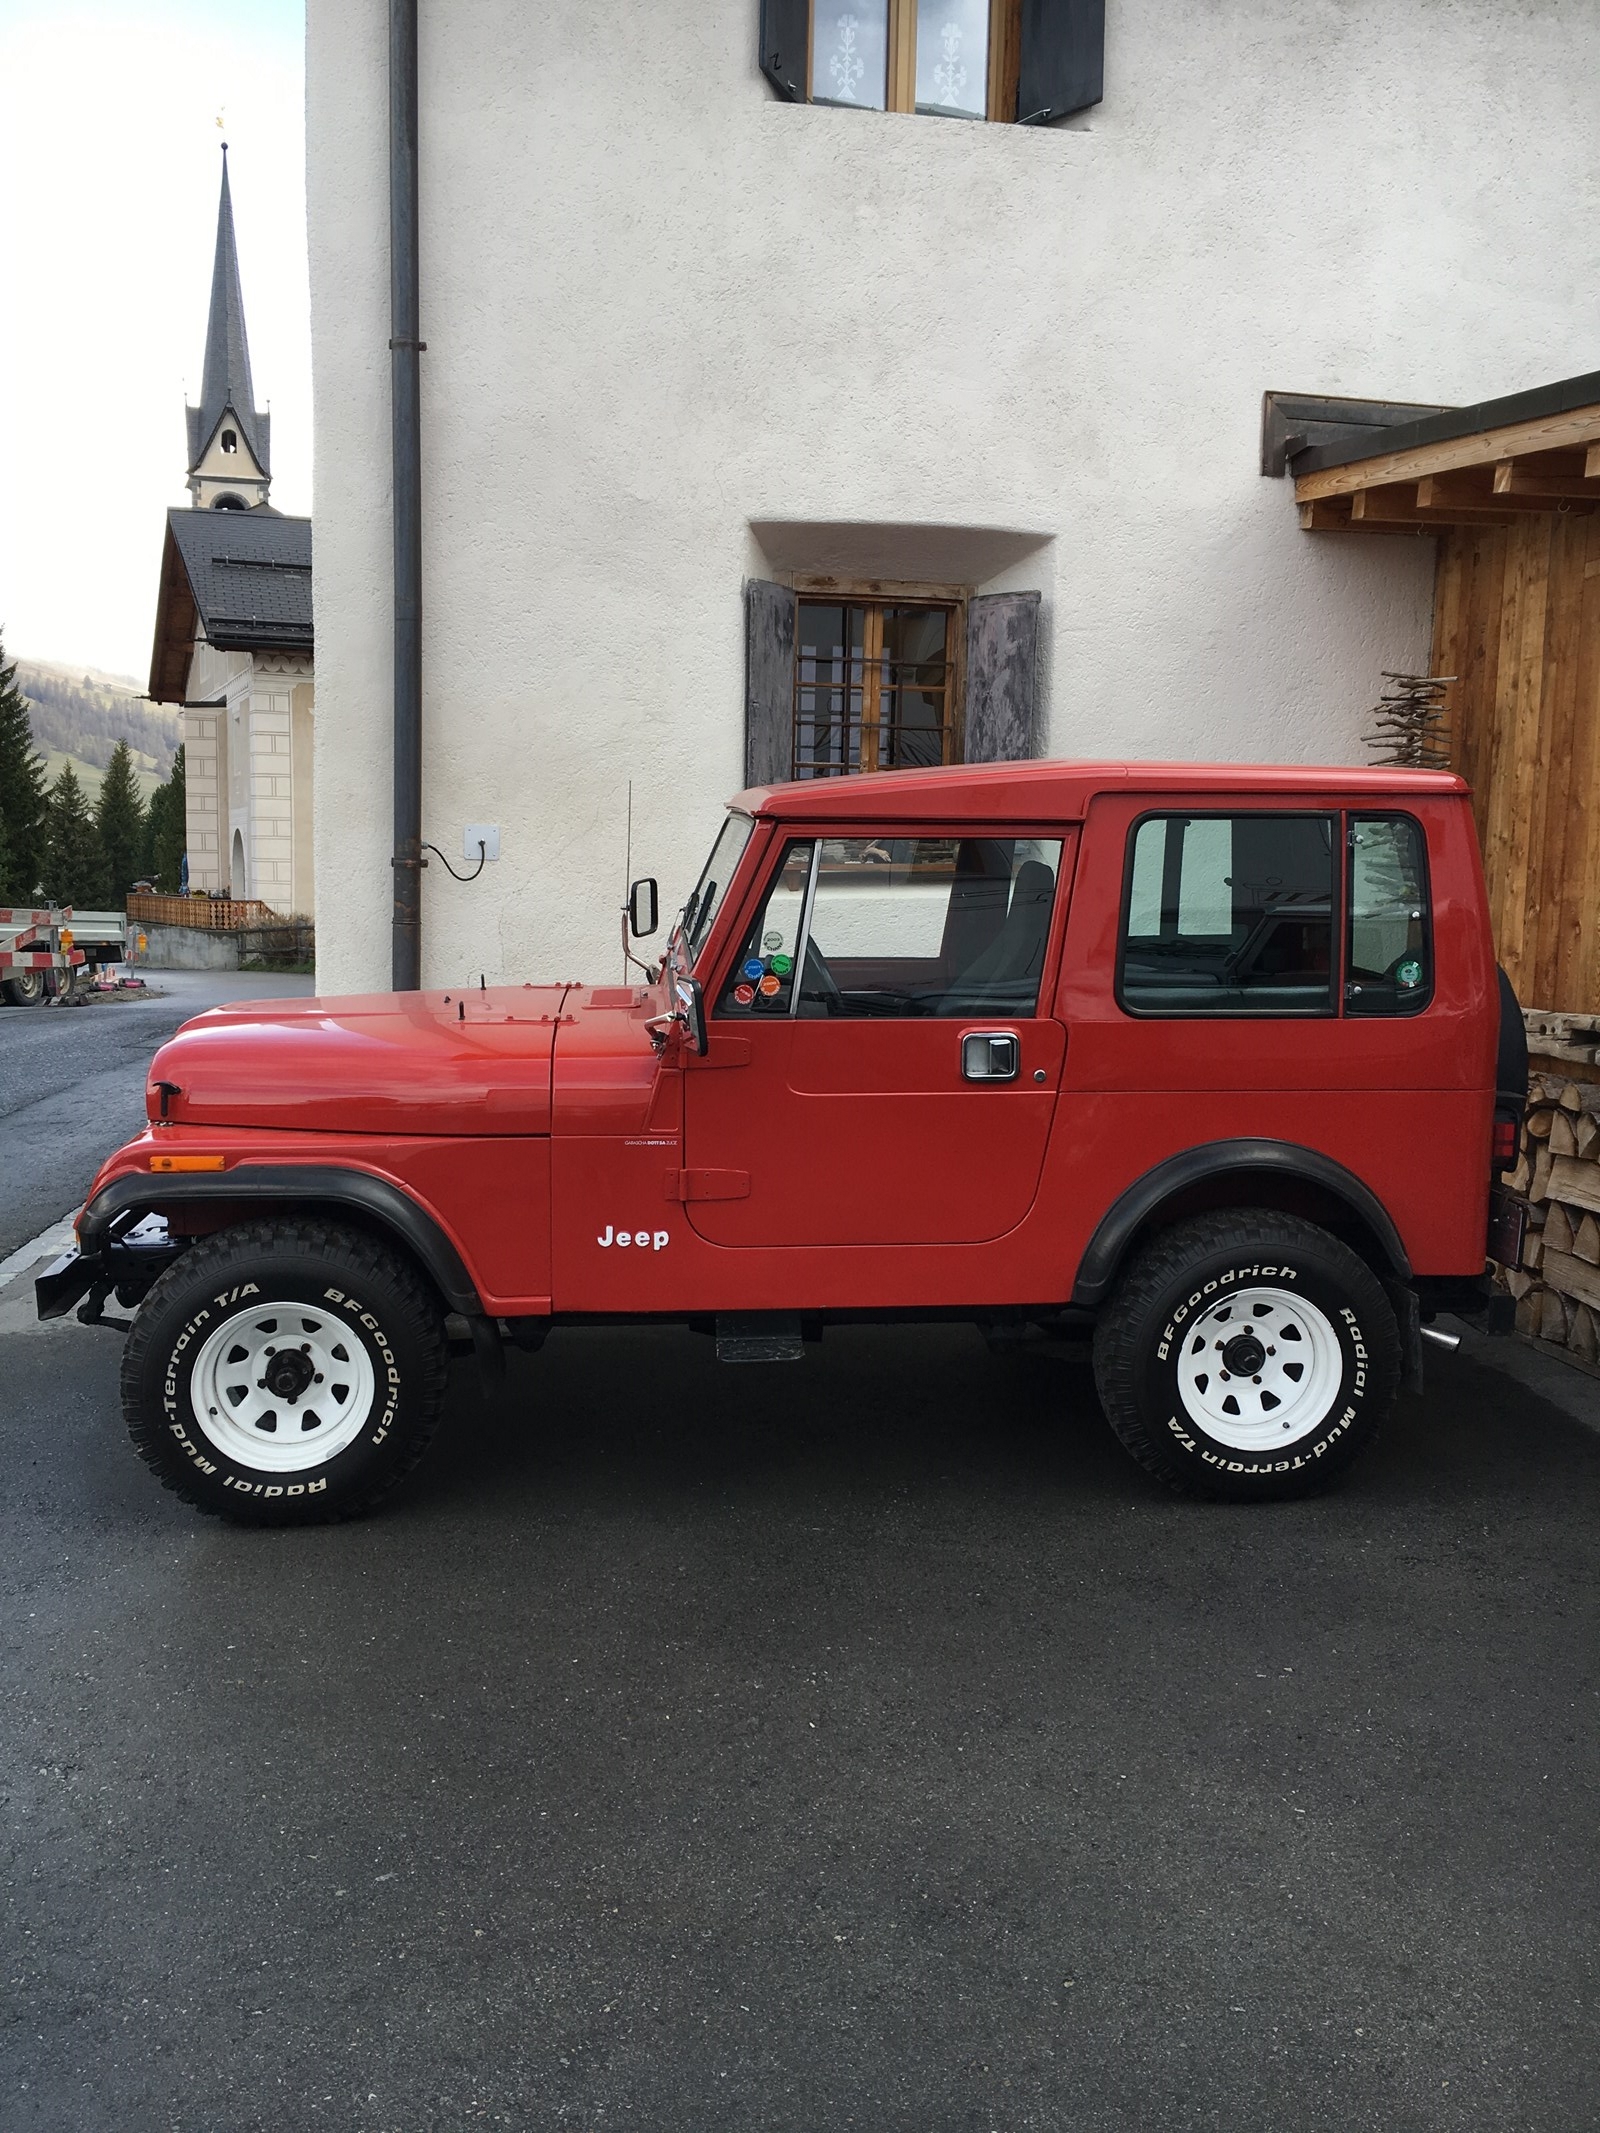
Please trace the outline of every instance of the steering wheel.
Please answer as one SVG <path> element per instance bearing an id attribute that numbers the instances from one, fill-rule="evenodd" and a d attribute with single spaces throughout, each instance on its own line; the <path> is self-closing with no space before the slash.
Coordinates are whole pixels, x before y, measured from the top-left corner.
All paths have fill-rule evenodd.
<path id="1" fill-rule="evenodd" d="M 844 997 L 814 940 L 808 939 L 802 963 L 801 980 L 801 999 L 820 1000 L 830 1016 L 844 1011 Z"/>

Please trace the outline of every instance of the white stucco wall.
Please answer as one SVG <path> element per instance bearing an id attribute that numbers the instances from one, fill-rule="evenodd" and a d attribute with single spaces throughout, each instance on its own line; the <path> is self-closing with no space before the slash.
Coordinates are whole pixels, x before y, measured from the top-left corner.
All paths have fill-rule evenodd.
<path id="1" fill-rule="evenodd" d="M 1263 388 L 1465 402 L 1591 368 L 1600 306 L 1590 275 L 1600 117 L 1600 8 L 1579 0 L 1109 0 L 1105 103 L 1059 129 L 1025 129 L 792 106 L 775 100 L 755 68 L 756 0 L 668 0 L 601 10 L 482 1 L 421 10 L 426 836 L 457 855 L 465 821 L 499 822 L 503 858 L 470 888 L 425 874 L 425 977 L 616 975 L 625 789 L 634 780 L 634 869 L 658 872 L 669 908 L 689 884 L 742 762 L 742 577 L 804 562 L 808 527 L 958 527 L 1027 538 L 954 543 L 997 583 L 1042 589 L 1049 745 L 1052 753 L 1354 759 L 1380 670 L 1426 658 L 1431 543 L 1299 534 L 1288 488 L 1256 473 Z M 308 142 L 317 511 L 317 913 L 324 985 L 386 984 L 389 967 L 389 577 L 386 43 L 384 0 L 309 0 Z M 819 533 L 814 546 L 905 553 L 909 578 L 937 538 Z"/>

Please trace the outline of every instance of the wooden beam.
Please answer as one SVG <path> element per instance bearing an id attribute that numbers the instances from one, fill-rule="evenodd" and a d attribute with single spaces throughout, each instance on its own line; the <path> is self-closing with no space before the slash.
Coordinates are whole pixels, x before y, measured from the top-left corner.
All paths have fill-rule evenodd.
<path id="1" fill-rule="evenodd" d="M 1439 527 L 1457 524 L 1499 524 L 1509 522 L 1511 513 L 1492 508 L 1492 499 L 1485 495 L 1482 505 L 1456 503 L 1426 505 L 1419 502 L 1419 484 L 1401 483 L 1375 486 L 1354 492 L 1350 498 L 1352 523 L 1364 525 L 1384 524 Z"/>
<path id="2" fill-rule="evenodd" d="M 1356 491 L 1380 483 L 1390 483 L 1514 458 L 1520 455 L 1583 445 L 1589 447 L 1587 471 L 1591 477 L 1600 471 L 1600 409 L 1599 405 L 1381 455 L 1303 475 L 1296 480 L 1296 500 L 1306 502 Z"/>
<path id="3" fill-rule="evenodd" d="M 1416 486 L 1417 505 L 1420 509 L 1447 510 L 1459 507 L 1466 516 L 1476 519 L 1486 513 L 1504 517 L 1527 514 L 1549 515 L 1561 510 L 1576 510 L 1580 515 L 1597 500 L 1595 492 L 1575 503 L 1560 496 L 1509 493 L 1492 486 L 1485 478 L 1488 469 L 1474 469 L 1462 472 L 1424 477 Z"/>
<path id="4" fill-rule="evenodd" d="M 1585 475 L 1587 479 L 1600 480 L 1600 443 L 1591 445 L 1586 455 L 1585 468 Z"/>
<path id="5" fill-rule="evenodd" d="M 1493 493 L 1498 497 L 1537 499 L 1552 503 L 1562 501 L 1600 500 L 1600 482 L 1590 484 L 1584 475 L 1582 458 L 1574 458 L 1571 471 L 1547 471 L 1548 461 L 1511 459 L 1498 462 L 1493 469 Z"/>

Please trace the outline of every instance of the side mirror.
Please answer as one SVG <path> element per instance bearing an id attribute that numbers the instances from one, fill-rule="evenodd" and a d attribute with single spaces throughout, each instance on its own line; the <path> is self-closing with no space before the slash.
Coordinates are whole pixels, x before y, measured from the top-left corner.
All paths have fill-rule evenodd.
<path id="1" fill-rule="evenodd" d="M 654 878 L 641 878 L 630 885 L 626 910 L 630 934 L 635 938 L 647 937 L 656 931 L 658 923 L 658 896 L 657 883 Z"/>
<path id="2" fill-rule="evenodd" d="M 697 1055 L 704 1056 L 708 1048 L 702 985 L 697 979 L 679 976 L 674 981 L 678 1013 L 688 1042 Z"/>

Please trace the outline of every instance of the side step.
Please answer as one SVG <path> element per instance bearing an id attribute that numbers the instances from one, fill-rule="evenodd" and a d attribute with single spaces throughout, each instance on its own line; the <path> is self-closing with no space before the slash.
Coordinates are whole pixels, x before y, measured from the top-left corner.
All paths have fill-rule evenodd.
<path id="1" fill-rule="evenodd" d="M 718 1316 L 716 1323 L 716 1348 L 719 1363 L 769 1363 L 802 1361 L 805 1351 L 800 1315 L 761 1313 Z"/>

